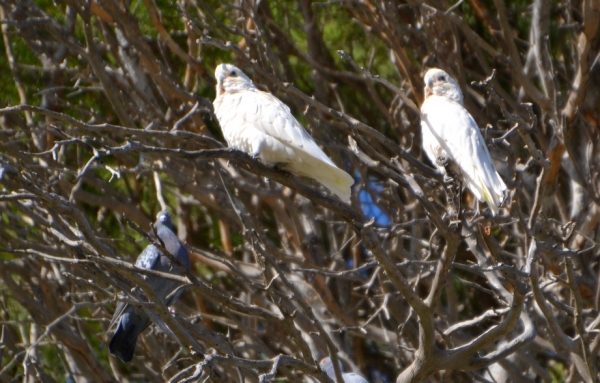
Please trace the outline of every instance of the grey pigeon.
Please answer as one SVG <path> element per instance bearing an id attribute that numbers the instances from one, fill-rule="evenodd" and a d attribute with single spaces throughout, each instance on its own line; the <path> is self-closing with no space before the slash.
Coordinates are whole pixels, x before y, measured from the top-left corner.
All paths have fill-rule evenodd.
<path id="1" fill-rule="evenodd" d="M 322 359 L 320 363 L 321 368 L 332 380 L 336 381 L 335 373 L 333 364 L 330 357 L 325 357 L 327 358 Z M 345 383 L 369 383 L 366 379 L 356 373 L 342 373 L 342 378 Z M 343 367 L 340 362 L 340 369 L 342 372 L 344 371 Z"/>
<path id="2" fill-rule="evenodd" d="M 150 320 L 141 309 L 119 302 L 111 322 L 110 327 L 118 320 L 118 327 L 111 340 L 109 346 L 110 353 L 125 362 L 131 361 L 139 334 L 150 324 Z M 157 214 L 157 220 L 155 226 L 157 234 L 167 251 L 174 257 L 189 271 L 190 263 L 188 252 L 176 236 L 168 211 L 162 211 Z M 150 243 L 136 259 L 136 266 L 153 270 L 172 273 L 176 271 L 170 260 L 154 245 Z M 179 297 L 180 293 L 169 296 L 178 286 L 177 282 L 160 278 L 144 276 L 158 297 L 160 297 L 166 306 L 172 305 Z"/>

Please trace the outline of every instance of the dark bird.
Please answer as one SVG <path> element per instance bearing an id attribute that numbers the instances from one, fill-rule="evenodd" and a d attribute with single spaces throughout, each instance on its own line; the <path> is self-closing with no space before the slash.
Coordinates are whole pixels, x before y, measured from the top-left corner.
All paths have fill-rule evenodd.
<path id="1" fill-rule="evenodd" d="M 110 327 L 118 320 L 118 327 L 111 340 L 109 346 L 110 353 L 125 362 L 131 361 L 139 334 L 150 324 L 150 320 L 142 309 L 127 304 L 123 302 L 119 302 L 111 322 Z M 162 211 L 157 214 L 155 227 L 158 237 L 162 242 L 165 249 L 189 271 L 190 267 L 190 259 L 187 251 L 176 235 L 168 211 Z M 155 245 L 149 244 L 138 257 L 135 266 L 163 272 L 181 274 L 168 258 Z M 159 297 L 166 306 L 172 305 L 179 297 L 181 290 L 175 294 L 170 294 L 179 286 L 177 282 L 155 277 L 143 276 L 154 290 L 155 294 Z"/>

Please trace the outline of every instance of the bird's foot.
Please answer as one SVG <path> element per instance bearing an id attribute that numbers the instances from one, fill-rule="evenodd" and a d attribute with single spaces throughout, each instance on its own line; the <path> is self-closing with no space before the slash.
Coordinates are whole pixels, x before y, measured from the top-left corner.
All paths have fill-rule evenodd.
<path id="1" fill-rule="evenodd" d="M 283 170 L 283 167 L 287 164 L 284 162 L 278 162 L 273 165 L 274 168 L 278 170 Z"/>
<path id="2" fill-rule="evenodd" d="M 251 156 L 253 160 L 257 160 L 260 161 L 260 153 L 251 153 Z"/>
<path id="3" fill-rule="evenodd" d="M 287 171 L 283 168 L 287 165 L 287 162 L 278 162 L 273 165 L 273 168 L 279 171 Z"/>
<path id="4" fill-rule="evenodd" d="M 436 161 L 437 165 L 441 167 L 445 167 L 448 163 L 449 162 L 448 157 L 444 155 L 441 155 L 437 157 Z"/>

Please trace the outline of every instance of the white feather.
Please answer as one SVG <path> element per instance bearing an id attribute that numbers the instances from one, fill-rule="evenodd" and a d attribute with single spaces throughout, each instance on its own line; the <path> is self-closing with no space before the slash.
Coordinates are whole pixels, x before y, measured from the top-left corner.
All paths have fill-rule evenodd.
<path id="1" fill-rule="evenodd" d="M 421 125 L 424 151 L 433 163 L 437 165 L 437 159 L 441 156 L 445 157 L 458 167 L 462 180 L 478 199 L 487 203 L 494 215 L 498 213 L 499 207 L 503 200 L 506 187 L 496 170 L 495 166 L 477 124 L 469 113 L 462 105 L 462 94 L 455 80 L 442 70 L 438 69 L 432 69 L 425 75 L 426 91 L 426 98 L 421 108 Z M 440 170 L 445 171 L 441 166 Z"/>
<path id="2" fill-rule="evenodd" d="M 223 63 L 217 67 L 215 74 L 217 81 L 217 97 L 213 102 L 216 116 L 219 121 L 224 136 L 229 146 L 256 156 L 267 165 L 281 165 L 283 169 L 298 175 L 314 178 L 345 201 L 349 201 L 351 193 L 350 187 L 355 182 L 350 175 L 338 168 L 320 148 L 297 120 L 293 116 L 287 106 L 271 94 L 258 90 L 249 78 L 233 65 Z"/>

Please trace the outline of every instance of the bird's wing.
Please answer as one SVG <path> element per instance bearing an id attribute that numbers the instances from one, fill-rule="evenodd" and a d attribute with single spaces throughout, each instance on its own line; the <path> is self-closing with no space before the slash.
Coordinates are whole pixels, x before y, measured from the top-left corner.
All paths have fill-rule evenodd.
<path id="1" fill-rule="evenodd" d="M 159 249 L 154 245 L 150 244 L 141 252 L 136 261 L 135 266 L 142 268 L 150 269 L 154 269 L 156 264 L 160 257 L 161 253 Z"/>
<path id="2" fill-rule="evenodd" d="M 157 229 L 158 236 L 164 244 L 165 249 L 185 267 L 189 272 L 190 268 L 190 260 L 189 255 L 186 249 L 180 241 L 176 234 L 168 227 L 162 226 Z M 177 294 L 171 295 L 171 293 L 181 284 L 167 279 L 150 277 L 149 282 L 158 296 L 162 299 L 164 304 L 168 306 L 172 305 L 179 297 L 183 290 L 178 290 Z M 182 274 L 179 264 L 175 269 L 169 257 L 165 256 L 160 253 L 161 255 L 157 262 L 153 265 L 153 270 L 164 272 L 173 273 L 180 275 Z"/>
<path id="3" fill-rule="evenodd" d="M 215 111 L 225 135 L 231 123 L 231 129 L 239 130 L 243 126 L 249 124 L 260 132 L 277 140 L 295 151 L 300 151 L 328 164 L 336 166 L 318 146 L 313 139 L 291 113 L 289 107 L 271 94 L 257 90 L 247 90 L 229 94 L 223 95 L 214 100 Z"/>
<path id="4" fill-rule="evenodd" d="M 159 250 L 155 246 L 151 244 L 146 247 L 138 257 L 136 261 L 135 266 L 142 268 L 150 269 L 154 269 L 159 259 L 161 254 Z M 118 302 L 117 306 L 110 323 L 109 328 L 111 328 L 120 318 L 123 312 L 127 309 L 128 305 L 123 302 Z"/>
<path id="5" fill-rule="evenodd" d="M 109 328 L 110 330 L 113 326 L 120 318 L 127 306 L 127 304 L 123 302 L 118 302 L 114 313 L 110 323 Z"/>
<path id="6" fill-rule="evenodd" d="M 188 252 L 179 239 L 176 234 L 167 227 L 164 227 L 159 229 L 157 233 L 159 237 L 162 241 L 167 251 L 171 254 L 188 270 L 190 270 L 190 261 Z M 161 265 L 161 267 L 168 267 L 168 269 L 163 271 L 170 271 L 170 264 L 168 265 Z"/>
<path id="7" fill-rule="evenodd" d="M 444 97 L 432 96 L 427 98 L 422 107 L 422 116 L 423 128 L 429 128 L 442 147 L 454 162 L 459 166 L 464 177 L 476 184 L 483 182 L 485 187 L 499 193 L 505 188 L 504 184 L 497 174 L 493 161 L 482 136 L 476 123 L 466 109 L 459 104 Z M 477 195 L 479 200 L 486 196 Z M 477 194 L 481 191 L 471 189 Z"/>

